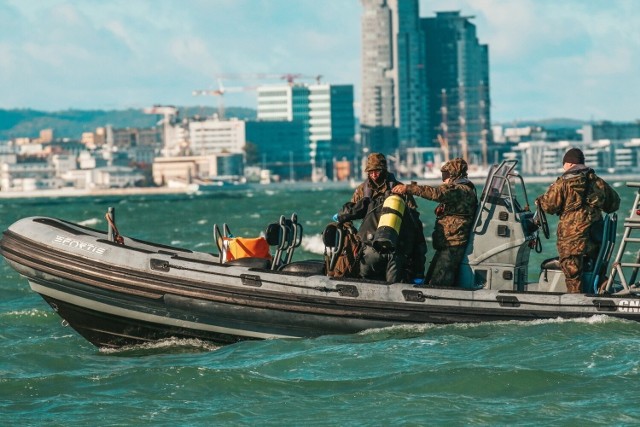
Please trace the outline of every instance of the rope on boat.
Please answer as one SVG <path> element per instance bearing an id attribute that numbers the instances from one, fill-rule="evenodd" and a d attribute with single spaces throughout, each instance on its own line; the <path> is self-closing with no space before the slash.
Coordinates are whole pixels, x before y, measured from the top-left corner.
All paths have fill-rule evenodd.
<path id="1" fill-rule="evenodd" d="M 105 215 L 105 217 L 109 225 L 113 231 L 114 233 L 114 242 L 115 242 L 121 245 L 124 245 L 124 240 L 123 236 L 120 235 L 111 215 L 107 212 Z"/>

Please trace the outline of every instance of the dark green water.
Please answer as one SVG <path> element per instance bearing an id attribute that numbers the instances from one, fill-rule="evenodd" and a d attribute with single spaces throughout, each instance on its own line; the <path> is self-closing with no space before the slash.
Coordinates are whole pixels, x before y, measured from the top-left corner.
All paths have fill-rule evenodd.
<path id="1" fill-rule="evenodd" d="M 196 341 L 174 341 L 116 351 L 99 351 L 66 326 L 14 271 L 2 262 L 0 269 L 0 425 L 340 425 L 637 425 L 640 419 L 636 398 L 640 392 L 640 365 L 635 353 L 640 347 L 640 324 L 600 317 L 577 321 L 504 322 L 478 325 L 420 326 L 368 331 L 358 335 L 321 337 L 317 339 L 254 341 L 219 347 Z M 320 232 L 340 205 L 349 199 L 352 190 L 297 190 L 272 188 L 212 196 L 128 197 L 22 200 L 0 200 L 0 225 L 3 229 L 22 216 L 43 215 L 58 217 L 106 230 L 103 216 L 108 206 L 115 206 L 120 233 L 131 237 L 214 252 L 212 224 L 227 222 L 235 235 L 254 236 L 281 215 L 296 212 L 305 230 L 304 248 L 295 258 L 315 257 L 321 251 Z M 419 199 L 426 235 L 431 234 L 433 203 Z M 544 241 L 545 252 L 531 261 L 532 277 L 538 272 L 539 261 L 555 253 L 555 242 Z M 626 218 L 634 193 L 623 186 L 616 187 L 624 201 L 619 215 Z M 544 190 L 542 185 L 529 185 L 528 192 L 532 198 Z"/>

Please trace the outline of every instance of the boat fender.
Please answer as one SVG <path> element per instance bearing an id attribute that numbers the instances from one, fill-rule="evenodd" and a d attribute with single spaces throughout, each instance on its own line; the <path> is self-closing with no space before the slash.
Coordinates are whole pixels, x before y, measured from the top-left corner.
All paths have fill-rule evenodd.
<path id="1" fill-rule="evenodd" d="M 399 234 L 406 205 L 403 199 L 399 196 L 394 194 L 387 198 L 383 205 L 380 219 L 373 240 L 373 246 L 378 252 L 385 253 L 395 250 Z"/>
<path id="2" fill-rule="evenodd" d="M 279 271 L 301 274 L 310 276 L 311 275 L 326 275 L 326 264 L 321 260 L 306 260 L 304 261 L 298 261 L 283 265 L 279 269 Z"/>

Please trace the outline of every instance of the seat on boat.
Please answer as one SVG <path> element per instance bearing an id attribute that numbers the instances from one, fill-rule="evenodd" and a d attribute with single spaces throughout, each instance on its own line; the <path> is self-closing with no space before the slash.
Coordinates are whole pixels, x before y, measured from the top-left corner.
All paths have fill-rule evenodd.
<path id="1" fill-rule="evenodd" d="M 617 213 L 605 215 L 602 228 L 602 236 L 600 240 L 600 248 L 597 257 L 592 264 L 590 269 L 585 272 L 582 279 L 583 287 L 583 292 L 590 293 L 598 293 L 599 287 L 606 275 L 615 244 L 616 239 L 617 217 Z"/>
<path id="2" fill-rule="evenodd" d="M 559 257 L 554 257 L 544 260 L 541 264 L 541 270 L 561 270 L 560 262 L 559 261 Z"/>
<path id="3" fill-rule="evenodd" d="M 223 224 L 223 233 L 216 223 L 214 225 L 214 240 L 219 252 L 219 262 L 221 263 L 247 267 L 277 270 L 291 262 L 294 251 L 301 243 L 303 231 L 302 225 L 297 222 L 297 216 L 294 212 L 290 220 L 281 215 L 279 222 L 268 225 L 263 237 L 253 238 L 234 238 L 227 224 Z M 275 247 L 275 254 L 271 256 L 270 249 L 271 245 Z"/>
<path id="4" fill-rule="evenodd" d="M 615 213 L 610 215 L 605 215 L 603 222 L 603 228 L 599 251 L 595 258 L 584 258 L 582 281 L 582 291 L 586 293 L 597 293 L 599 286 L 606 274 L 615 244 L 616 236 L 617 216 Z M 558 256 L 544 260 L 541 264 L 541 275 L 546 282 L 550 281 L 548 272 L 553 271 L 561 271 L 561 267 Z M 564 286 L 564 275 L 560 279 Z"/>

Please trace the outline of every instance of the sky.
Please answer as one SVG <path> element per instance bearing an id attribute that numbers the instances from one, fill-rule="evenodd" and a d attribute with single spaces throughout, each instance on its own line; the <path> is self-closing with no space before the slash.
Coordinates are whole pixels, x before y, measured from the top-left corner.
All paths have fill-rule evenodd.
<path id="1" fill-rule="evenodd" d="M 142 108 L 156 104 L 184 106 L 201 105 L 218 106 L 219 96 L 193 96 L 192 91 L 228 88 L 223 100 L 225 106 L 256 107 L 254 86 L 280 83 L 287 74 L 300 74 L 298 81 L 312 83 L 319 74 L 326 83 L 355 85 L 356 115 L 359 111 L 361 71 L 361 3 L 357 0 L 0 0 L 0 109 L 29 108 L 41 110 Z M 420 0 L 421 17 L 432 17 L 436 11 L 458 11 L 473 18 L 480 43 L 489 45 L 492 121 L 501 123 L 561 117 L 585 120 L 633 121 L 640 118 L 640 0 Z"/>

